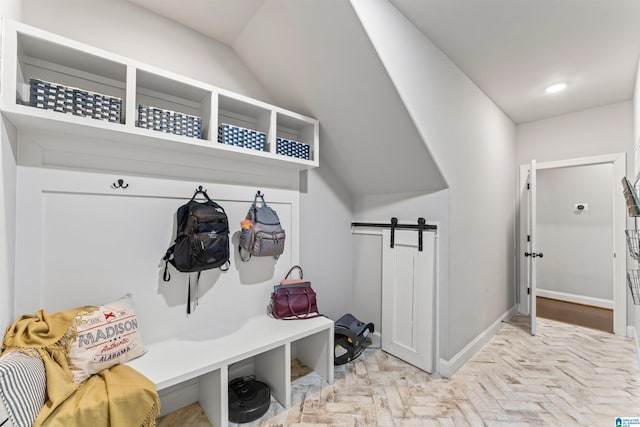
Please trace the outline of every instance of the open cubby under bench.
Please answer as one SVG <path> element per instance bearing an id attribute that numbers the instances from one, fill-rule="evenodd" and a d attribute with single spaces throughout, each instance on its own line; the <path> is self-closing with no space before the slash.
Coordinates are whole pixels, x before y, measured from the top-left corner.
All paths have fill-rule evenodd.
<path id="1" fill-rule="evenodd" d="M 256 378 L 270 385 L 272 396 L 286 408 L 290 407 L 291 395 L 291 344 L 296 343 L 296 357 L 330 384 L 334 379 L 333 363 L 334 343 L 334 322 L 326 317 L 290 321 L 273 319 L 265 314 L 241 320 L 231 320 L 225 325 L 212 325 L 209 329 L 147 345 L 148 351 L 145 355 L 127 363 L 155 383 L 158 392 L 187 381 L 197 378 L 199 383 L 199 402 L 213 426 L 226 426 L 228 422 L 228 372 L 230 364 L 253 358 Z"/>

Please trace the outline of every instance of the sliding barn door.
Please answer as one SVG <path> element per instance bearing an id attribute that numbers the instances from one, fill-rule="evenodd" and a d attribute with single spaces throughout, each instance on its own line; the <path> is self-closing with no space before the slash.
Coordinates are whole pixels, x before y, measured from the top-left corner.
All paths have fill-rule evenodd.
<path id="1" fill-rule="evenodd" d="M 383 350 L 427 372 L 433 371 L 434 326 L 434 290 L 435 232 L 423 232 L 423 251 L 418 251 L 418 233 L 414 230 L 395 230 L 394 248 L 390 247 L 390 229 L 383 231 L 382 310 L 382 326 L 381 333 Z"/>

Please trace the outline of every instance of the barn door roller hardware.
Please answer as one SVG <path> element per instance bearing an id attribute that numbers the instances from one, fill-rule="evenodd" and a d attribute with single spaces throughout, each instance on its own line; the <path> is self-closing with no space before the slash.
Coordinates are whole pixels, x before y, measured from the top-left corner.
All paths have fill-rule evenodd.
<path id="1" fill-rule="evenodd" d="M 417 224 L 401 224 L 396 217 L 392 217 L 389 223 L 379 223 L 357 222 L 352 222 L 350 226 L 355 227 L 384 228 L 390 228 L 390 247 L 394 249 L 395 241 L 395 229 L 401 229 L 418 230 L 418 250 L 423 251 L 423 231 L 437 231 L 437 225 L 426 224 L 426 220 L 421 217 L 417 219 Z"/>

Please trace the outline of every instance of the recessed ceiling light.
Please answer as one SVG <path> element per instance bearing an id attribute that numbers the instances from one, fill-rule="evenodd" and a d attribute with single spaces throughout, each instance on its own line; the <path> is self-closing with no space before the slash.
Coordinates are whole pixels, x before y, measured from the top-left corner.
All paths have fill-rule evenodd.
<path id="1" fill-rule="evenodd" d="M 549 94 L 560 92 L 566 89 L 568 83 L 562 82 L 560 83 L 553 84 L 547 87 L 546 86 L 545 92 Z"/>

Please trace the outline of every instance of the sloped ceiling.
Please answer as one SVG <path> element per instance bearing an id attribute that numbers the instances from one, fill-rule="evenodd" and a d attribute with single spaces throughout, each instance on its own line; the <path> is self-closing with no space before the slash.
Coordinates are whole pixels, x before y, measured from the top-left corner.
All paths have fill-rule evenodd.
<path id="1" fill-rule="evenodd" d="M 168 0 L 129 0 L 129 1 L 149 10 L 178 22 L 210 37 L 229 45 L 235 40 L 255 12 L 262 4 L 264 0 L 188 0 L 184 1 Z"/>
<path id="2" fill-rule="evenodd" d="M 631 99 L 640 52 L 640 0 L 454 0 L 389 0 L 454 62 L 517 124 Z M 561 81 L 569 84 L 564 92 L 551 95 L 544 93 L 545 86 Z"/>
<path id="3" fill-rule="evenodd" d="M 444 188 L 446 183 L 426 146 L 420 136 L 349 2 L 341 0 L 306 1 L 266 0 L 232 45 L 234 49 L 268 90 L 278 104 L 319 119 L 321 124 L 321 164 L 326 161 L 353 195 L 422 191 L 429 192 Z"/>
<path id="4" fill-rule="evenodd" d="M 236 0 L 191 0 L 178 4 L 169 0 L 128 0 L 141 6 L 182 23 L 215 38 L 230 42 L 233 48 L 267 90 L 276 105 L 320 119 L 320 167 L 330 167 L 353 196 L 399 192 L 432 192 L 446 187 L 446 182 L 417 131 L 348 0 L 249 0 L 245 6 L 250 9 L 244 12 Z M 235 24 L 229 29 L 224 28 L 225 17 Z"/>
<path id="5" fill-rule="evenodd" d="M 640 52 L 640 0 L 481 0 L 389 0 L 458 66 L 484 92 L 517 124 L 631 99 Z M 227 43 L 232 44 L 265 0 L 139 0 L 129 0 Z M 341 11 L 349 0 L 338 2 L 330 0 L 289 0 L 313 10 L 317 3 L 325 3 Z M 569 84 L 566 91 L 551 96 L 543 92 L 546 85 L 564 80 Z M 292 9 L 284 9 L 283 13 L 293 13 Z"/>

